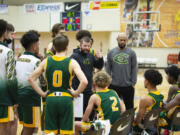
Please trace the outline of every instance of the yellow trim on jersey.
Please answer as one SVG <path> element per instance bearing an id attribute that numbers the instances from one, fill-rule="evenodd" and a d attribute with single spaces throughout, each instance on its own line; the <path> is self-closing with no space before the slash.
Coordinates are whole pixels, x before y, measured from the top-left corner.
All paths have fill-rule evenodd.
<path id="1" fill-rule="evenodd" d="M 42 101 L 43 106 L 45 106 L 46 102 L 45 100 L 43 103 Z"/>
<path id="2" fill-rule="evenodd" d="M 72 60 L 72 58 L 69 63 L 69 70 L 70 76 L 69 83 L 69 87 L 71 87 L 73 77 L 74 77 L 70 69 L 70 65 Z"/>
<path id="3" fill-rule="evenodd" d="M 24 122 L 23 121 L 19 121 L 20 124 L 24 124 Z"/>
<path id="4" fill-rule="evenodd" d="M 55 55 L 54 54 L 51 50 L 47 50 L 46 53 L 46 54 L 50 53 L 51 55 Z"/>
<path id="5" fill-rule="evenodd" d="M 152 110 L 152 107 L 156 104 L 156 100 L 152 97 L 153 96 L 147 95 L 152 98 L 154 102 L 154 104 L 153 104 L 147 108 L 148 111 Z"/>
<path id="6" fill-rule="evenodd" d="M 66 56 L 61 57 L 59 56 L 54 55 L 53 57 L 52 55 L 52 59 L 56 61 L 61 61 L 67 58 Z"/>
<path id="7" fill-rule="evenodd" d="M 156 103 L 156 101 L 152 96 L 148 95 L 150 97 L 154 100 L 154 104 L 153 104 L 147 108 L 148 111 L 152 110 L 152 108 Z M 160 95 L 160 91 L 152 91 L 149 93 L 152 93 L 156 95 Z"/>
<path id="8" fill-rule="evenodd" d="M 54 93 L 49 94 L 48 97 L 61 96 L 74 97 L 70 94 L 65 92 L 59 92 L 57 93 L 62 93 L 58 95 L 54 94 L 57 92 L 52 92 Z"/>
<path id="9" fill-rule="evenodd" d="M 168 125 L 167 121 L 163 118 L 158 118 L 158 122 L 157 126 L 160 127 Z"/>
<path id="10" fill-rule="evenodd" d="M 161 94 L 160 91 L 156 90 L 158 91 L 153 91 L 149 92 L 152 93 L 156 95 L 160 95 Z"/>
<path id="11" fill-rule="evenodd" d="M 66 130 L 60 130 L 60 134 L 74 134 L 74 131 L 72 130 L 68 130 L 70 131 Z"/>
<path id="12" fill-rule="evenodd" d="M 90 51 L 95 57 L 95 51 L 92 49 L 90 49 Z"/>
<path id="13" fill-rule="evenodd" d="M 50 134 L 51 133 L 58 134 L 58 130 L 45 130 L 45 134 Z"/>
<path id="14" fill-rule="evenodd" d="M 81 125 L 81 130 L 82 132 L 86 132 L 90 127 L 92 124 L 93 123 L 87 122 L 82 122 Z"/>
<path id="15" fill-rule="evenodd" d="M 14 116 L 13 107 L 12 106 L 8 106 L 8 116 L 6 118 L 2 118 L 0 119 L 0 123 L 6 123 L 14 120 Z"/>
<path id="16" fill-rule="evenodd" d="M 45 73 L 46 85 L 47 83 L 46 89 L 48 89 L 48 85 L 47 76 L 47 67 L 48 63 L 48 59 L 47 57 L 46 62 Z"/>
<path id="17" fill-rule="evenodd" d="M 100 100 L 100 103 L 97 109 L 99 113 L 98 114 L 99 117 L 99 114 L 101 118 L 98 118 L 98 120 L 104 120 L 104 115 L 101 105 L 102 100 L 101 102 L 101 97 L 97 94 L 96 94 Z"/>
<path id="18" fill-rule="evenodd" d="M 107 89 L 98 91 L 96 92 L 107 92 L 111 89 Z"/>
<path id="19" fill-rule="evenodd" d="M 39 127 L 41 123 L 40 124 L 41 119 L 40 118 L 41 116 L 40 111 L 40 107 L 32 107 L 33 113 L 33 119 L 32 124 L 23 123 L 25 124 L 23 124 L 25 128 L 26 127 L 31 127 L 29 128 Z"/>

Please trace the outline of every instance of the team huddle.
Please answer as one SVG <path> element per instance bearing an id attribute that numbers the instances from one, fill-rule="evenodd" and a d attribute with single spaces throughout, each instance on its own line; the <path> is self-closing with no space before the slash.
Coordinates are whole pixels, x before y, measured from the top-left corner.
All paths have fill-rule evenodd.
<path id="1" fill-rule="evenodd" d="M 65 27 L 61 24 L 56 24 L 53 26 L 52 33 L 53 40 L 48 46 L 48 50 L 44 58 L 39 54 L 39 41 L 40 35 L 37 31 L 33 30 L 28 31 L 22 36 L 20 41 L 25 51 L 24 53 L 15 60 L 13 51 L 8 47 L 7 43 L 4 42 L 7 36 L 7 30 L 8 24 L 5 20 L 0 20 L 0 104 L 0 135 L 15 135 L 17 131 L 17 118 L 23 126 L 21 133 L 21 135 L 38 135 L 38 128 L 41 126 L 42 134 L 46 135 L 71 134 L 79 135 L 87 131 L 91 126 L 95 119 L 102 120 L 109 120 L 111 127 L 118 120 L 125 111 L 133 107 L 133 104 L 128 108 L 127 102 L 122 100 L 123 99 L 118 92 L 112 88 L 117 86 L 112 83 L 112 75 L 110 72 L 115 68 L 114 63 L 118 57 L 114 61 L 105 63 L 105 65 L 108 64 L 107 72 L 102 70 L 104 63 L 102 53 L 91 49 L 93 44 L 93 39 L 89 31 L 83 30 L 77 32 L 76 37 L 80 44 L 77 48 L 73 50 L 73 54 L 69 57 L 67 57 L 67 53 L 69 46 L 69 39 L 65 34 Z M 165 129 L 170 130 L 171 116 L 169 115 L 169 111 L 180 106 L 180 71 L 176 65 L 165 68 L 168 82 L 172 85 L 169 91 L 167 102 L 163 102 L 164 97 L 156 87 L 161 84 L 163 79 L 161 74 L 159 71 L 152 69 L 146 70 L 144 74 L 144 86 L 148 91 L 148 95 L 143 97 L 140 101 L 138 112 L 132 124 L 132 129 L 134 134 L 141 134 L 142 130 L 138 125 L 143 124 L 143 118 L 148 111 L 162 107 L 166 110 L 161 112 L 158 126 Z M 74 114 L 74 98 L 78 97 L 83 92 L 83 108 L 84 114 L 81 120 L 75 119 Z M 113 50 L 108 55 L 108 61 L 112 57 L 113 59 L 113 54 L 122 49 L 126 48 L 125 43 L 128 36 L 124 33 L 119 34 L 117 39 L 119 50 Z M 134 86 L 136 81 L 136 74 L 134 73 L 133 82 L 129 88 L 134 90 Z M 155 127 L 151 127 L 149 134 L 156 134 Z M 129 49 L 127 51 L 135 57 L 135 53 Z M 175 126 L 175 131 L 180 131 L 180 126 Z M 135 61 L 134 72 L 138 69 Z M 127 68 L 127 63 L 120 63 L 126 65 L 125 68 Z M 43 101 L 43 107 L 41 110 L 41 104 Z M 126 58 L 128 59 L 130 55 Z"/>

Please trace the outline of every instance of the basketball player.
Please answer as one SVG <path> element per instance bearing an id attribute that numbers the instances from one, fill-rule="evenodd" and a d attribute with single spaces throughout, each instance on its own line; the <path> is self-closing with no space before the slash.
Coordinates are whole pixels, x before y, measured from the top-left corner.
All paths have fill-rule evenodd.
<path id="1" fill-rule="evenodd" d="M 140 134 L 142 131 L 142 129 L 137 125 L 141 123 L 142 123 L 143 117 L 145 116 L 146 112 L 151 111 L 149 110 L 155 109 L 161 107 L 162 107 L 163 101 L 164 96 L 158 91 L 156 86 L 162 83 L 162 76 L 158 71 L 154 70 L 147 70 L 146 72 L 145 70 L 144 76 L 145 80 L 144 81 L 144 87 L 147 88 L 148 92 L 148 95 L 144 97 L 140 100 L 139 106 L 139 110 L 137 116 L 134 121 L 133 126 L 133 130 L 136 134 Z M 150 134 L 155 134 L 153 133 L 157 131 L 153 131 L 153 129 L 149 129 Z"/>
<path id="2" fill-rule="evenodd" d="M 169 133 L 168 129 L 169 131 L 171 128 L 171 117 L 176 108 L 179 108 L 180 106 L 180 87 L 178 86 L 180 83 L 180 69 L 178 69 L 178 67 L 174 65 L 171 66 L 166 68 L 165 70 L 167 75 L 167 79 L 170 85 L 171 84 L 175 84 L 175 86 L 171 86 L 168 94 L 168 99 L 166 104 L 165 102 L 164 109 L 165 107 L 166 111 L 161 112 L 160 116 L 160 120 L 158 121 L 158 125 L 164 129 L 167 129 L 164 131 L 166 134 L 170 134 Z M 176 126 L 174 125 L 173 127 L 174 131 L 180 131 L 180 126 Z M 178 78 L 179 75 L 179 80 Z"/>
<path id="3" fill-rule="evenodd" d="M 85 88 L 88 82 L 78 63 L 74 60 L 66 57 L 66 55 L 68 48 L 69 39 L 64 35 L 60 35 L 62 36 L 58 36 L 53 39 L 53 45 L 56 51 L 56 55 L 55 55 L 51 57 L 47 57 L 40 65 L 32 74 L 29 78 L 29 81 L 32 86 L 36 91 L 39 94 L 43 97 L 47 96 L 46 100 L 45 119 L 45 133 L 47 134 L 51 133 L 56 134 L 60 133 L 61 134 L 73 134 L 74 132 L 74 116 L 73 97 L 77 97 Z M 48 91 L 44 92 L 38 85 L 36 81 L 38 78 L 45 70 L 46 79 L 48 84 L 47 87 Z M 71 82 L 73 75 L 76 75 L 80 82 L 80 84 L 76 91 L 71 91 L 72 93 L 71 94 L 68 90 L 71 86 Z"/>
<path id="4" fill-rule="evenodd" d="M 65 25 L 60 23 L 58 23 L 54 25 L 52 29 L 52 38 L 54 38 L 58 35 L 63 35 L 65 32 Z M 49 55 L 53 56 L 55 53 L 55 51 L 53 47 L 52 46 L 52 42 L 50 42 L 47 48 L 47 51 L 46 56 L 51 56 Z"/>
<path id="5" fill-rule="evenodd" d="M 17 75 L 18 83 L 18 93 L 19 105 L 18 110 L 19 120 L 22 125 L 23 123 L 23 128 L 21 134 L 22 135 L 37 135 L 37 131 L 40 126 L 40 119 L 41 121 L 40 115 L 40 111 L 41 101 L 40 97 L 34 90 L 31 86 L 28 81 L 28 79 L 30 75 L 39 65 L 41 61 L 37 55 L 35 55 L 39 53 L 39 39 L 40 35 L 35 31 L 32 30 L 24 34 L 21 39 L 21 43 L 25 50 L 24 54 L 19 57 L 16 64 Z"/>
<path id="6" fill-rule="evenodd" d="M 17 81 L 16 76 L 15 63 L 14 54 L 12 50 L 8 48 L 8 45 L 3 43 L 4 40 L 6 35 L 7 27 L 7 22 L 4 20 L 0 19 L 0 135 L 10 135 L 9 131 L 11 131 L 12 130 L 8 129 L 10 122 L 12 122 L 14 119 L 14 114 L 16 112 L 17 106 Z M 13 111 L 14 109 L 14 112 Z"/>
<path id="7" fill-rule="evenodd" d="M 173 65 L 170 66 L 165 69 L 165 71 L 167 75 L 167 79 L 168 83 L 172 85 L 169 89 L 168 96 L 168 98 L 166 102 L 169 102 L 172 98 L 174 94 L 175 94 L 178 89 L 179 91 L 178 84 L 178 80 L 179 70 L 177 66 Z"/>
<path id="8" fill-rule="evenodd" d="M 59 35 L 63 35 L 65 32 L 65 28 L 64 24 L 62 24 L 58 23 L 54 25 L 52 29 L 52 38 L 54 38 Z M 45 113 L 44 115 L 46 100 L 46 98 L 42 98 L 43 106 L 41 118 L 41 125 L 42 135 L 45 135 L 44 130 L 44 117 Z M 55 49 L 52 44 L 52 41 L 51 41 L 48 46 L 48 49 L 46 53 L 44 58 L 49 57 L 55 55 L 56 52 Z M 42 88 L 45 92 L 47 87 L 47 86 L 43 86 Z"/>
<path id="9" fill-rule="evenodd" d="M 101 120 L 105 120 L 109 119 L 111 124 L 112 124 L 117 120 L 120 118 L 121 112 L 122 114 L 125 110 L 125 106 L 120 100 L 117 94 L 114 90 L 108 89 L 109 83 L 110 85 L 111 80 L 110 76 L 105 72 L 104 71 L 100 71 L 95 74 L 93 78 L 94 87 L 94 91 L 95 93 L 91 96 L 87 107 L 84 115 L 82 119 L 82 122 L 76 122 L 75 135 L 79 135 L 79 131 L 85 131 L 89 129 L 91 125 L 92 124 L 88 123 L 89 119 L 89 117 L 93 109 L 97 109 L 96 110 L 98 113 L 98 117 L 97 119 Z"/>

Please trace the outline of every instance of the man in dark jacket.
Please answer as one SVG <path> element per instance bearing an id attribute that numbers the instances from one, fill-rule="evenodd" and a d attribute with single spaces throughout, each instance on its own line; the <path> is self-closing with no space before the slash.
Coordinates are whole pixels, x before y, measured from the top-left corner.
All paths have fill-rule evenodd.
<path id="1" fill-rule="evenodd" d="M 90 54 L 91 43 L 91 39 L 88 37 L 83 37 L 80 41 L 80 51 L 74 52 L 71 57 L 72 58 L 74 58 L 79 64 L 86 77 L 88 80 L 88 84 L 86 88 L 83 93 L 84 98 L 83 99 L 83 110 L 84 112 L 88 104 L 89 99 L 92 94 L 92 80 L 93 72 L 94 68 L 101 69 L 103 69 L 102 68 L 104 64 L 103 57 L 101 53 L 100 52 L 96 54 L 96 58 L 91 52 Z M 74 77 L 73 81 L 72 79 L 72 87 L 73 89 L 77 89 L 78 85 L 79 85 L 79 81 L 78 81 L 77 77 Z"/>

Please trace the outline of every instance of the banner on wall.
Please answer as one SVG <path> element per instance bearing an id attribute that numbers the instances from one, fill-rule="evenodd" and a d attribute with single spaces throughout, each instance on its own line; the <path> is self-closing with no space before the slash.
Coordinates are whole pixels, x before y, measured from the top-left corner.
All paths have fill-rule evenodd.
<path id="1" fill-rule="evenodd" d="M 90 5 L 89 3 L 90 7 L 90 10 L 95 10 L 110 9 L 115 9 L 120 10 L 120 2 L 118 1 L 90 1 Z"/>
<path id="2" fill-rule="evenodd" d="M 24 7 L 24 13 L 35 13 L 36 11 L 36 9 L 35 4 L 25 4 Z"/>
<path id="3" fill-rule="evenodd" d="M 65 2 L 64 5 L 64 11 L 80 11 L 81 9 L 81 2 Z"/>
<path id="4" fill-rule="evenodd" d="M 61 3 L 39 3 L 37 4 L 25 4 L 24 7 L 24 12 L 27 13 L 37 13 L 52 12 L 59 12 L 63 11 L 63 4 Z"/>
<path id="5" fill-rule="evenodd" d="M 61 12 L 62 10 L 62 3 L 46 3 L 42 4 L 36 4 L 36 10 L 38 13 L 45 12 Z"/>
<path id="6" fill-rule="evenodd" d="M 6 4 L 0 4 L 0 14 L 3 14 L 8 13 L 8 5 Z"/>

